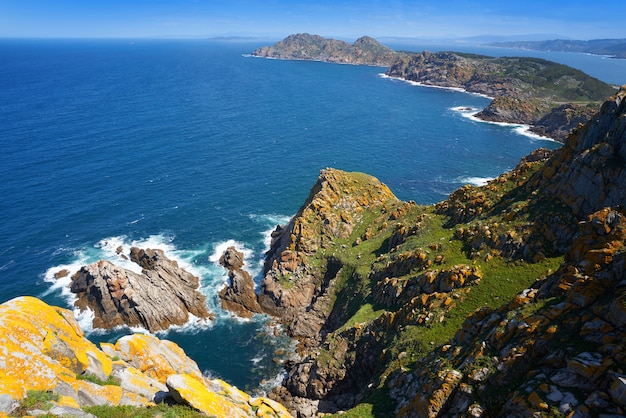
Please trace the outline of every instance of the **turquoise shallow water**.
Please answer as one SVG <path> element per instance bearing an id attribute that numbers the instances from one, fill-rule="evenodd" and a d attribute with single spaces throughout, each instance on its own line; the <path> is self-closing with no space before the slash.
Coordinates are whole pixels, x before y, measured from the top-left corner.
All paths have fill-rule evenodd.
<path id="1" fill-rule="evenodd" d="M 73 270 L 104 257 L 119 262 L 114 250 L 119 244 L 161 248 L 201 278 L 202 290 L 218 319 L 209 324 L 195 324 L 160 335 L 177 341 L 207 374 L 221 377 L 242 388 L 256 388 L 260 382 L 278 377 L 281 369 L 272 361 L 276 350 L 288 343 L 275 337 L 263 318 L 241 322 L 221 310 L 215 296 L 226 280 L 226 273 L 216 262 L 226 245 L 234 244 L 246 253 L 247 267 L 258 277 L 270 229 L 297 211 L 322 169 L 330 166 L 350 171 L 364 171 L 379 177 L 402 199 L 430 205 L 467 182 L 479 183 L 515 166 L 520 158 L 539 146 L 554 148 L 556 143 L 518 134 L 514 128 L 478 122 L 468 118 L 460 108 L 482 108 L 489 102 L 486 98 L 459 92 L 419 87 L 381 77 L 382 68 L 270 60 L 245 56 L 259 44 L 209 42 L 205 41 L 1 40 L 0 45 L 0 249 L 0 300 L 30 294 L 55 304 L 71 307 L 65 281 L 54 281 L 53 273 L 63 268 Z M 88 318 L 79 318 L 94 341 L 112 341 L 130 330 L 101 334 L 90 330 Z"/>

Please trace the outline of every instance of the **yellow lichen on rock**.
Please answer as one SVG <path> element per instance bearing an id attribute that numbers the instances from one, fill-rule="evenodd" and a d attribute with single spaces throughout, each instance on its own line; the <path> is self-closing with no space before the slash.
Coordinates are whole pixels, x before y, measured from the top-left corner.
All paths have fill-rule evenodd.
<path id="1" fill-rule="evenodd" d="M 0 305 L 0 365 L 0 393 L 8 394 L 17 399 L 24 398 L 28 389 L 39 390 L 51 390 L 59 384 L 59 380 L 70 382 L 75 374 L 87 370 L 89 366 L 89 353 L 100 361 L 105 372 L 111 370 L 111 360 L 92 343 L 86 339 L 75 321 L 71 312 L 63 309 L 52 307 L 33 297 L 20 297 Z"/>
<path id="2" fill-rule="evenodd" d="M 199 381 L 194 377 L 187 374 L 170 375 L 167 380 L 167 386 L 178 403 L 187 403 L 194 408 L 210 416 L 227 417 L 237 418 L 240 417 L 248 417 L 250 411 L 242 409 L 242 405 L 237 405 L 229 399 L 215 392 L 209 391 L 206 385 Z"/>
<path id="3" fill-rule="evenodd" d="M 187 357 L 183 349 L 171 341 L 163 340 L 151 335 L 137 334 L 120 338 L 114 346 L 102 346 L 110 355 L 114 355 L 127 362 L 148 376 L 157 380 L 162 383 L 166 383 L 167 377 L 173 374 L 183 373 L 188 374 L 201 381 L 203 380 L 203 376 L 196 363 L 188 357 Z"/>
<path id="4" fill-rule="evenodd" d="M 211 415 L 222 417 L 255 417 L 257 410 L 249 402 L 251 396 L 220 380 L 208 380 L 204 378 L 196 363 L 187 356 L 181 348 L 171 341 L 161 340 L 153 336 L 139 334 L 123 337 L 115 344 L 104 343 L 101 350 L 86 338 L 80 329 L 71 311 L 51 306 L 33 297 L 20 297 L 0 305 L 0 395 L 7 395 L 16 400 L 24 399 L 30 390 L 51 392 L 61 395 L 54 405 L 79 411 L 85 405 L 124 405 L 147 406 L 154 405 L 157 395 L 167 396 L 169 377 L 175 382 L 177 378 L 182 382 L 169 392 L 174 399 L 180 393 L 180 401 Z M 281 405 L 265 399 L 263 404 L 271 407 L 270 416 L 288 417 L 288 413 Z M 12 410 L 0 410 L 0 417 L 10 415 Z M 16 406 L 4 406 L 10 409 Z"/>

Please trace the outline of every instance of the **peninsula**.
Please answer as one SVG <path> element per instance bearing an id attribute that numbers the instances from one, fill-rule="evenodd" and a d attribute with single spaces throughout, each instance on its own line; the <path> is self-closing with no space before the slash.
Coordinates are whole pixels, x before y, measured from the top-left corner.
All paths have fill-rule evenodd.
<path id="1" fill-rule="evenodd" d="M 484 94 L 493 98 L 491 104 L 476 116 L 487 121 L 530 125 L 533 132 L 563 142 L 572 129 L 591 118 L 603 100 L 614 92 L 615 88 L 580 71 L 564 65 L 536 58 L 514 57 L 504 57 L 498 58 L 454 52 L 429 52 L 413 53 L 393 51 L 371 38 L 361 38 L 352 45 L 345 42 L 307 34 L 299 34 L 290 36 L 270 47 L 263 47 L 252 52 L 256 56 L 286 59 L 304 59 L 340 63 L 375 65 L 388 67 L 386 74 L 391 77 L 419 83 L 428 86 L 463 89 L 469 92 Z"/>

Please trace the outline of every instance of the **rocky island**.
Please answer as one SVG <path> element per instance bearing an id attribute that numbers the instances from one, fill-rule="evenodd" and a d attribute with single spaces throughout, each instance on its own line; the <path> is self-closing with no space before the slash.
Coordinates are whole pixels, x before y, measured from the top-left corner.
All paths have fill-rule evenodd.
<path id="1" fill-rule="evenodd" d="M 270 47 L 265 46 L 255 50 L 252 55 L 260 57 L 294 60 L 308 60 L 347 64 L 383 66 L 387 67 L 397 57 L 397 53 L 369 36 L 361 37 L 351 44 L 341 40 L 329 39 L 320 36 L 305 33 L 291 35 Z"/>
<path id="2" fill-rule="evenodd" d="M 199 278 L 180 268 L 176 262 L 166 257 L 161 250 L 141 249 L 132 247 L 128 258 L 143 269 L 141 274 L 125 269 L 105 260 L 100 261 L 83 267 L 73 275 L 70 290 L 77 295 L 76 306 L 82 311 L 89 309 L 94 313 L 93 326 L 97 328 L 110 329 L 121 325 L 142 327 L 151 332 L 165 330 L 174 325 L 182 325 L 188 322 L 191 316 L 201 319 L 205 319 L 211 316 L 206 307 L 205 296 L 198 291 Z"/>
<path id="3" fill-rule="evenodd" d="M 498 58 L 454 52 L 433 53 L 426 51 L 419 53 L 397 52 L 383 46 L 373 39 L 365 37 L 358 40 L 352 46 L 345 42 L 307 34 L 299 34 L 290 36 L 271 47 L 263 47 L 252 52 L 256 56 L 289 59 L 311 59 L 336 63 L 366 64 L 389 67 L 385 74 L 391 77 L 431 86 L 462 89 L 469 92 L 483 94 L 493 98 L 492 103 L 476 116 L 486 121 L 522 124 L 530 125 L 533 132 L 563 142 L 568 134 L 581 123 L 586 122 L 595 112 L 603 100 L 614 92 L 616 88 L 567 66 L 536 58 L 516 57 L 504 57 Z"/>

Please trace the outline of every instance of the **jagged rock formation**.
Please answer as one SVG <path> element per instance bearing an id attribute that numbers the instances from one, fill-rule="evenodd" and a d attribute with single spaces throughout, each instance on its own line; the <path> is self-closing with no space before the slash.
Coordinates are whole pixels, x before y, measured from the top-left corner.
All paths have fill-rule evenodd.
<path id="1" fill-rule="evenodd" d="M 167 329 L 173 325 L 182 325 L 189 321 L 191 315 L 200 318 L 209 318 L 210 315 L 206 307 L 204 295 L 197 291 L 199 284 L 198 278 L 178 267 L 177 263 L 169 259 L 159 250 L 131 248 L 130 259 L 142 267 L 142 273 L 138 274 L 115 265 L 110 262 L 103 260 L 81 268 L 72 278 L 71 291 L 77 295 L 76 306 L 82 310 L 91 309 L 94 313 L 93 327 L 109 329 L 119 325 L 140 326 L 152 332 Z"/>
<path id="2" fill-rule="evenodd" d="M 21 415 L 40 414 L 45 412 L 30 411 L 19 403 L 32 391 L 47 392 L 56 395 L 56 400 L 50 401 L 46 413 L 56 416 L 71 416 L 94 417 L 82 408 L 99 405 L 129 405 L 143 407 L 166 401 L 188 404 L 210 416 L 249 417 L 289 417 L 288 412 L 277 402 L 264 398 L 254 398 L 220 380 L 205 378 L 194 361 L 188 358 L 182 349 L 172 342 L 159 339 L 153 336 L 137 334 L 123 337 L 114 344 L 103 343 L 101 350 L 84 337 L 71 311 L 50 306 L 35 298 L 22 297 L 0 304 L 0 408 L 0 415 L 12 415 L 19 410 Z"/>
<path id="3" fill-rule="evenodd" d="M 490 121 L 527 124 L 533 126 L 532 130 L 537 133 L 548 136 L 562 142 L 571 131 L 581 122 L 587 121 L 596 110 L 599 103 L 614 92 L 614 88 L 575 69 L 559 64 L 535 58 L 507 57 L 497 58 L 449 52 L 432 53 L 426 51 L 404 57 L 393 63 L 386 74 L 390 76 L 434 86 L 456 88 L 493 97 L 492 103 L 485 109 L 477 114 L 479 118 Z"/>
<path id="4" fill-rule="evenodd" d="M 324 38 L 318 35 L 304 34 L 291 35 L 271 47 L 265 46 L 254 51 L 252 55 L 263 57 L 296 60 L 312 60 L 346 64 L 388 66 L 399 54 L 370 37 L 365 36 L 358 39 L 352 44 L 340 40 Z"/>
<path id="5" fill-rule="evenodd" d="M 626 357 L 621 344 L 626 336 L 626 328 L 622 322 L 626 289 L 624 256 L 626 252 L 626 219 L 623 207 L 625 186 L 623 156 L 626 139 L 626 89 L 622 88 L 619 94 L 605 102 L 597 116 L 570 136 L 564 147 L 556 151 L 522 188 L 534 191 L 527 207 L 544 204 L 548 199 L 566 210 L 564 215 L 550 219 L 536 219 L 536 223 L 545 223 L 540 230 L 544 240 L 556 240 L 565 253 L 565 263 L 553 274 L 498 309 L 482 308 L 469 317 L 449 344 L 440 347 L 418 364 L 419 372 L 401 374 L 390 382 L 392 393 L 399 401 L 398 416 L 408 417 L 461 415 L 478 416 L 598 416 L 623 416 L 626 412 Z"/>
<path id="6" fill-rule="evenodd" d="M 243 253 L 239 252 L 233 247 L 229 247 L 220 258 L 219 263 L 228 270 L 229 284 L 218 294 L 222 301 L 222 307 L 226 310 L 232 311 L 239 316 L 246 318 L 250 317 L 256 313 L 261 313 L 262 309 L 257 300 L 254 282 L 250 274 L 241 268 L 244 266 Z"/>

